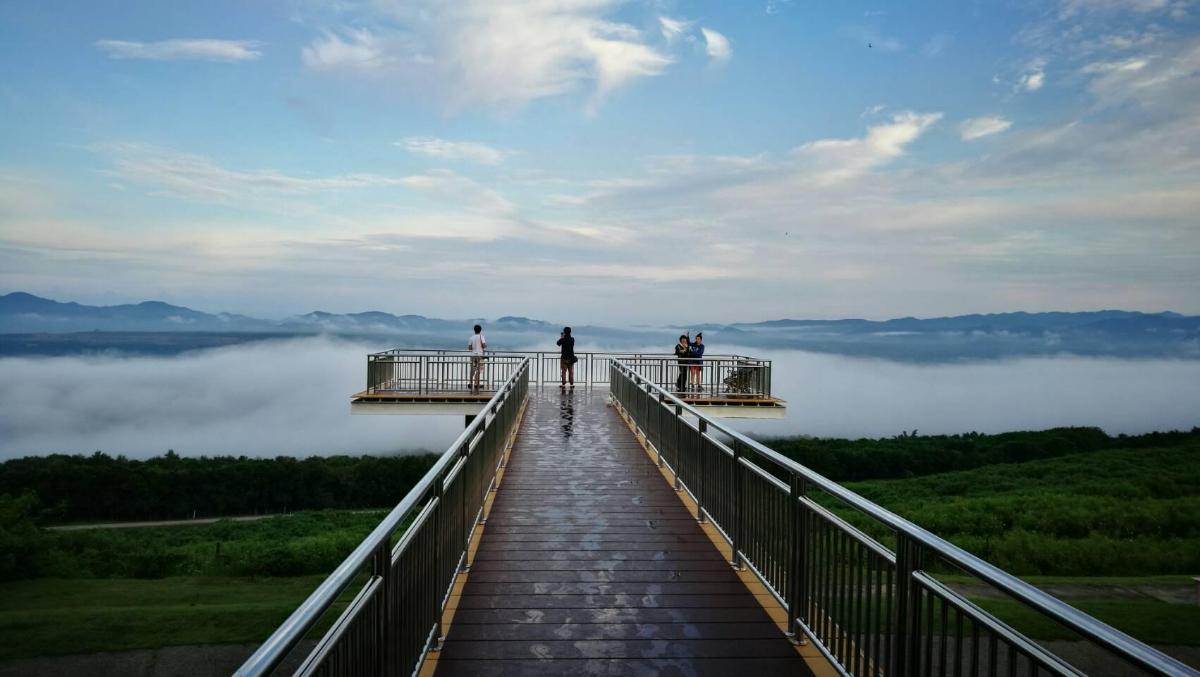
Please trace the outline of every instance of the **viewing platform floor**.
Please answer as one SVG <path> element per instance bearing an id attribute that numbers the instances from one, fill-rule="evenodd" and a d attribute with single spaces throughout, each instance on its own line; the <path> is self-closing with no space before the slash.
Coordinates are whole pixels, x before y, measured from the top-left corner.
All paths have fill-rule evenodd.
<path id="1" fill-rule="evenodd" d="M 443 413 L 477 413 L 473 408 L 480 408 L 489 401 L 496 391 L 485 387 L 477 391 L 468 389 L 425 391 L 374 389 L 357 392 L 351 396 L 353 413 L 439 413 L 441 407 L 447 410 Z M 740 418 L 782 418 L 786 410 L 786 402 L 778 398 L 728 393 L 678 393 L 678 397 L 690 406 L 703 407 L 712 415 Z M 589 392 L 598 397 L 607 397 L 608 389 L 606 385 L 588 386 L 579 385 L 573 390 L 578 393 Z M 546 384 L 532 389 L 546 392 L 559 393 L 558 384 Z"/>
<path id="2" fill-rule="evenodd" d="M 829 667 L 810 646 L 795 646 L 783 635 L 786 613 L 751 573 L 732 568 L 728 545 L 711 525 L 698 523 L 686 492 L 676 492 L 608 398 L 607 388 L 531 388 L 528 407 L 482 526 L 473 538 L 469 572 L 459 575 L 443 620 L 447 635 L 442 650 L 428 653 L 422 675 L 801 675 L 828 674 Z"/>

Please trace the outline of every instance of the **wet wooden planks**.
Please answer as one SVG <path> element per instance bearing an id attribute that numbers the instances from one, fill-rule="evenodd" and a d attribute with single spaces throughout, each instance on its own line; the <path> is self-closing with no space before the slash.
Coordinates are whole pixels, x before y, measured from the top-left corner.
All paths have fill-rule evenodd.
<path id="1" fill-rule="evenodd" d="M 532 391 L 530 405 L 487 523 L 443 648 L 438 657 L 436 675 L 683 675 L 810 674 L 802 659 L 696 523 L 606 400 L 607 390 L 564 391 L 545 389 Z"/>

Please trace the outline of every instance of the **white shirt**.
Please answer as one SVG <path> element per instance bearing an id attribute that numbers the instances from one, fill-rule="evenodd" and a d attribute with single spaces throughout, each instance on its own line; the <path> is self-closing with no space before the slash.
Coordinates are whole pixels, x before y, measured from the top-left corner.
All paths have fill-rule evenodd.
<path id="1" fill-rule="evenodd" d="M 472 334 L 468 342 L 469 350 L 473 355 L 484 355 L 484 347 L 487 342 L 481 332 L 480 334 Z"/>

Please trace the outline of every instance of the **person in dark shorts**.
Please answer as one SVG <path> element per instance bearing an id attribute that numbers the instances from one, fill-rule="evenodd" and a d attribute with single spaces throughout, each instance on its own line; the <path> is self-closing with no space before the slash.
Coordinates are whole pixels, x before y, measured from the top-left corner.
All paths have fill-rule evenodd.
<path id="1" fill-rule="evenodd" d="M 573 388 L 574 384 L 574 366 L 577 361 L 574 351 L 575 340 L 572 335 L 570 327 L 565 327 L 562 332 L 556 344 L 561 347 L 560 356 L 560 369 L 561 387 L 566 387 L 569 379 L 570 386 Z"/>
<path id="2" fill-rule="evenodd" d="M 691 350 L 690 344 L 687 334 L 680 335 L 678 342 L 674 347 L 674 354 L 677 359 L 678 373 L 676 381 L 676 392 L 683 392 L 687 384 L 688 372 Z"/>

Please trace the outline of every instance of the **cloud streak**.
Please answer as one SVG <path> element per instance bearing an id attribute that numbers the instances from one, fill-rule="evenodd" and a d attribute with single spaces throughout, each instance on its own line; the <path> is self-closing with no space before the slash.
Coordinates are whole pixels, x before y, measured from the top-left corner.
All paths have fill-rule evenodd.
<path id="1" fill-rule="evenodd" d="M 237 62 L 254 60 L 261 57 L 260 43 L 256 41 L 211 39 L 173 39 L 157 42 L 147 42 L 116 40 L 100 40 L 95 43 L 96 47 L 114 59 L 159 60 L 198 60 L 224 62 Z"/>
<path id="2" fill-rule="evenodd" d="M 1012 126 L 1012 122 L 998 116 L 986 116 L 969 119 L 961 123 L 959 127 L 961 138 L 965 141 L 971 141 L 1003 132 L 1007 130 Z"/>
<path id="3" fill-rule="evenodd" d="M 406 137 L 393 144 L 411 153 L 442 160 L 459 161 L 460 160 L 490 165 L 498 164 L 511 155 L 511 151 L 496 148 L 485 144 L 473 142 L 454 141 L 433 137 Z"/>

